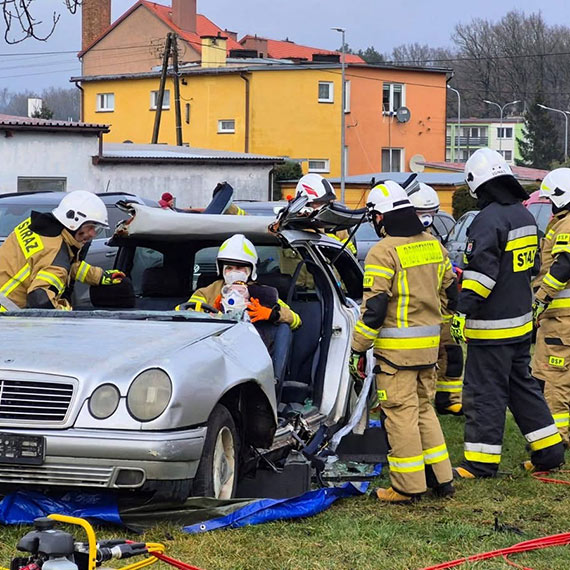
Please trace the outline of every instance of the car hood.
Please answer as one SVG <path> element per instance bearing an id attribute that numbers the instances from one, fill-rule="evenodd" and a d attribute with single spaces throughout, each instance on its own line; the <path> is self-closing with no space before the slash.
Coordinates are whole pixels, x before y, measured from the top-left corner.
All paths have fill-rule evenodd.
<path id="1" fill-rule="evenodd" d="M 0 358 L 0 369 L 79 377 L 100 376 L 103 370 L 118 379 L 125 373 L 131 374 L 151 366 L 158 366 L 175 357 L 178 351 L 207 337 L 220 334 L 235 324 L 226 321 L 218 322 L 214 319 L 202 319 L 194 321 L 149 321 L 85 318 L 15 317 L 5 316 L 0 319 L 0 336 L 3 340 Z"/>

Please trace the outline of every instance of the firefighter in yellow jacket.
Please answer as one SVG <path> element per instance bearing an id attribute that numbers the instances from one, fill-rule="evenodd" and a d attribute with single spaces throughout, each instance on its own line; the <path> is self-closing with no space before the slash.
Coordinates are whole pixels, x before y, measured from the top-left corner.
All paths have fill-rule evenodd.
<path id="1" fill-rule="evenodd" d="M 193 304 L 197 310 L 201 310 L 203 303 L 209 305 L 217 310 L 226 312 L 231 306 L 232 302 L 239 302 L 239 297 L 232 295 L 231 286 L 235 284 L 247 285 L 247 305 L 245 309 L 249 314 L 251 322 L 267 321 L 274 324 L 287 323 L 295 331 L 301 324 L 301 319 L 287 304 L 278 298 L 276 290 L 272 287 L 265 286 L 255 283 L 257 276 L 256 268 L 258 257 L 256 250 L 251 241 L 241 234 L 237 234 L 226 240 L 221 246 L 217 255 L 217 265 L 220 278 L 207 286 L 196 290 L 191 296 L 187 303 Z M 180 305 L 176 309 L 183 309 L 185 305 Z"/>
<path id="2" fill-rule="evenodd" d="M 436 496 L 453 496 L 452 469 L 442 430 L 431 403 L 435 388 L 435 367 L 440 339 L 441 315 L 441 300 L 445 297 L 456 298 L 456 283 L 449 259 L 437 239 L 425 232 L 403 188 L 393 181 L 386 181 L 372 189 L 368 197 L 367 207 L 378 235 L 384 229 L 385 237 L 372 247 L 365 260 L 364 292 L 360 318 L 355 327 L 350 365 L 352 373 L 365 370 L 365 352 L 373 345 L 377 364 L 375 369 L 378 398 L 390 447 L 389 460 L 391 487 L 375 491 L 379 500 L 389 502 L 410 502 L 417 499 L 430 487 Z"/>
<path id="3" fill-rule="evenodd" d="M 85 282 L 89 285 L 108 285 L 119 283 L 125 275 L 120 272 L 91 266 L 80 259 L 83 246 L 94 238 L 102 228 L 108 227 L 107 212 L 104 202 L 96 195 L 85 191 L 74 191 L 66 195 L 51 213 L 32 212 L 30 217 L 20 223 L 0 247 L 0 312 L 19 308 L 72 309 L 67 294 L 73 281 Z"/>
<path id="4" fill-rule="evenodd" d="M 450 334 L 451 323 L 453 316 L 453 311 L 448 308 L 447 299 L 442 306 L 443 325 L 442 324 L 437 366 L 437 379 L 435 399 L 435 408 L 438 413 L 444 415 L 449 414 L 457 416 L 462 415 L 462 398 L 463 352 L 461 346 L 455 343 Z M 439 211 L 440 202 L 436 191 L 430 185 L 419 183 L 406 190 L 409 198 L 413 205 L 420 220 L 426 231 L 432 232 L 434 215 Z"/>
<path id="5" fill-rule="evenodd" d="M 570 394 L 570 212 L 570 168 L 559 168 L 549 173 L 541 184 L 540 195 L 551 199 L 554 217 L 548 227 L 543 244 L 541 270 L 533 284 L 535 295 L 533 310 L 535 317 L 539 324 L 536 340 L 536 346 L 531 366 L 534 377 L 544 382 L 544 396 L 567 449 L 569 446 Z"/>

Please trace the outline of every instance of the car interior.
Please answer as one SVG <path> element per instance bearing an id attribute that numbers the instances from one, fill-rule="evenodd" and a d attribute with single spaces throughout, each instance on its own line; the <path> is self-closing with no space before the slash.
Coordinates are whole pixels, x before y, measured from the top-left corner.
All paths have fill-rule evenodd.
<path id="1" fill-rule="evenodd" d="M 341 297 L 348 293 L 336 270 L 328 275 L 312 255 L 336 256 L 339 248 L 320 248 L 319 253 L 304 246 L 282 249 L 281 245 L 255 244 L 259 257 L 257 282 L 277 289 L 280 299 L 286 302 L 301 318 L 303 325 L 293 332 L 287 323 L 271 327 L 269 351 L 273 361 L 280 416 L 318 408 L 322 397 L 327 354 L 332 334 L 332 321 L 334 306 L 334 286 Z M 217 279 L 216 256 L 220 242 L 194 241 L 184 244 L 168 242 L 147 244 L 138 241 L 135 247 L 130 240 L 128 247 L 121 247 L 116 265 L 131 278 L 135 294 L 135 310 L 170 311 L 179 304 L 186 302 L 194 291 L 208 285 Z M 362 275 L 355 275 L 351 281 L 357 284 L 358 290 L 351 292 L 361 298 Z M 264 342 L 268 336 L 261 326 L 258 330 Z"/>

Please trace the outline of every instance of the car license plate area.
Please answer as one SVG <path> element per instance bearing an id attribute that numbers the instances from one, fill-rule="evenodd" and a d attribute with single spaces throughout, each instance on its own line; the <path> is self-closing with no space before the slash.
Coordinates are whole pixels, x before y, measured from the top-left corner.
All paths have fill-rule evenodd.
<path id="1" fill-rule="evenodd" d="M 45 438 L 41 436 L 31 436 L 0 432 L 0 464 L 17 464 L 38 465 L 43 464 L 45 452 Z"/>

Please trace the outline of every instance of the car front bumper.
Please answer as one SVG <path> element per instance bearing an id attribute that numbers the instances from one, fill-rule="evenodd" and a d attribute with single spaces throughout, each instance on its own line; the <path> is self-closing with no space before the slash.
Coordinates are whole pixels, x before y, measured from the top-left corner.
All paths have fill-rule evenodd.
<path id="1" fill-rule="evenodd" d="M 163 481 L 173 481 L 193 478 L 198 467 L 206 434 L 206 427 L 170 432 L 145 432 L 81 430 L 34 432 L 30 430 L 0 430 L 15 434 L 45 436 L 45 460 L 39 465 L 0 463 L 0 484 L 8 484 L 44 486 L 71 486 L 122 489 L 139 488 L 148 480 Z"/>

